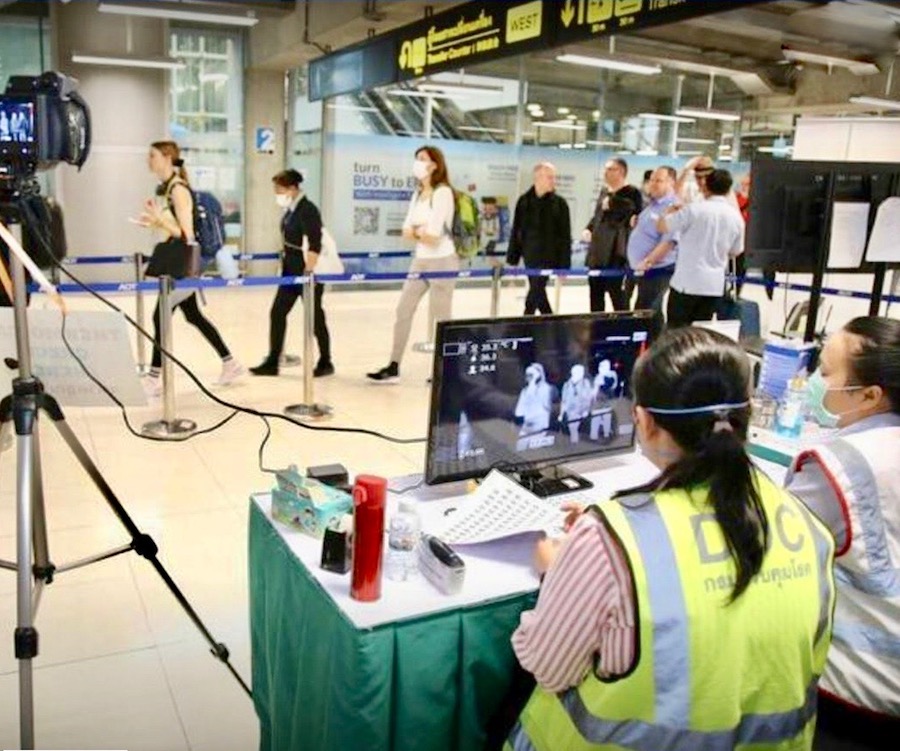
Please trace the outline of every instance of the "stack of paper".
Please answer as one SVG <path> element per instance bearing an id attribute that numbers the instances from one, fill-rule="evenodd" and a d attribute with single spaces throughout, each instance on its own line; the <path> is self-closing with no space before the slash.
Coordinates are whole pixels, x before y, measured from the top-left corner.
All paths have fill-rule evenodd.
<path id="1" fill-rule="evenodd" d="M 449 526 L 437 536 L 449 544 L 469 544 L 486 542 L 527 532 L 542 531 L 559 532 L 566 514 L 559 509 L 559 500 L 539 498 L 502 473 L 494 469 L 485 479 L 471 498 L 467 500 L 462 515 L 451 521 Z"/>

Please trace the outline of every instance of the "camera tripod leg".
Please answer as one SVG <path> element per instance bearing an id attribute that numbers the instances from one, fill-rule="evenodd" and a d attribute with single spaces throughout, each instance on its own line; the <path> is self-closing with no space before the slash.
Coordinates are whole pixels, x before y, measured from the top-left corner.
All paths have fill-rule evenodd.
<path id="1" fill-rule="evenodd" d="M 32 553 L 33 537 L 32 510 L 33 506 L 34 460 L 34 429 L 37 416 L 36 400 L 32 397 L 13 401 L 13 418 L 15 422 L 17 441 L 17 512 L 17 623 L 14 635 L 14 651 L 19 667 L 20 731 L 21 747 L 27 749 L 34 748 L 34 716 L 32 660 L 38 653 L 38 634 L 34 626 Z"/>
<path id="2" fill-rule="evenodd" d="M 51 419 L 55 427 L 119 520 L 131 536 L 131 545 L 94 559 L 81 561 L 80 565 L 131 550 L 148 560 L 188 616 L 210 645 L 211 653 L 224 664 L 246 693 L 252 697 L 250 688 L 230 662 L 230 654 L 225 644 L 216 641 L 187 599 L 157 557 L 158 547 L 153 539 L 139 529 L 113 491 L 66 421 L 59 405 L 50 395 L 41 394 L 41 407 Z"/>
<path id="3" fill-rule="evenodd" d="M 31 496 L 33 553 L 34 557 L 32 571 L 35 579 L 41 582 L 51 583 L 56 569 L 49 559 L 49 552 L 40 458 L 39 436 L 37 427 L 36 412 L 33 419 L 29 418 L 32 432 L 31 467 L 32 475 Z M 0 446 L 13 429 L 14 401 L 10 396 L 0 402 Z M 16 571 L 18 567 L 17 563 L 0 560 L 0 568 Z M 26 405 L 24 409 L 37 409 Z"/>
<path id="4" fill-rule="evenodd" d="M 33 450 L 32 469 L 33 473 L 32 486 L 32 535 L 34 556 L 33 569 L 34 577 L 38 580 L 50 584 L 53 579 L 55 568 L 50 561 L 42 476 L 39 426 L 39 422 L 35 420 L 32 437 Z"/>

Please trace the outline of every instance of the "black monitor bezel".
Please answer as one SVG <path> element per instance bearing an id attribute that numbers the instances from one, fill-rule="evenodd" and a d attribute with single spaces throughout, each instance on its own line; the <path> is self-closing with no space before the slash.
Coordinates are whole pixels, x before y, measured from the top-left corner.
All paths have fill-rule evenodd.
<path id="1" fill-rule="evenodd" d="M 424 479 L 425 485 L 436 485 L 471 479 L 476 479 L 486 476 L 490 468 L 476 472 L 463 472 L 435 477 L 431 474 L 433 447 L 435 439 L 435 428 L 439 410 L 438 394 L 442 381 L 441 354 L 445 332 L 449 327 L 494 325 L 501 322 L 513 324 L 540 323 L 546 320 L 561 322 L 572 320 L 602 320 L 619 321 L 627 319 L 647 322 L 648 344 L 652 344 L 660 333 L 660 318 L 653 310 L 598 312 L 544 316 L 522 316 L 495 318 L 452 319 L 438 322 L 436 326 L 426 444 Z M 628 446 L 614 449 L 586 451 L 582 454 L 559 458 L 553 465 L 565 462 L 588 460 L 601 455 L 605 457 L 625 454 L 634 452 L 634 435 Z M 525 461 L 515 466 L 515 471 L 527 471 L 548 466 L 546 459 L 529 462 Z"/>

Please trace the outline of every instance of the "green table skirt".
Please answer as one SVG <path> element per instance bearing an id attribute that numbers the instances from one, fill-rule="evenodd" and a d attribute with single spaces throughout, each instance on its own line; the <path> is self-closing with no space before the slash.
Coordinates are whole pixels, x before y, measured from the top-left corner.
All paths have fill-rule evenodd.
<path id="1" fill-rule="evenodd" d="M 388 751 L 478 751 L 483 747 L 485 726 L 509 687 L 516 661 L 509 640 L 523 610 L 533 607 L 533 593 L 364 630 L 356 630 L 288 547 L 264 513 L 251 500 L 249 547 L 253 696 L 260 723 L 260 751 Z"/>

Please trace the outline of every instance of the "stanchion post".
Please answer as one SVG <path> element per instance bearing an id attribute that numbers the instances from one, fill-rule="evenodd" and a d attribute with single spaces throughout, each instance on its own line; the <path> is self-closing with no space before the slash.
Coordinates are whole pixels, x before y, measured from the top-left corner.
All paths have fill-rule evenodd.
<path id="1" fill-rule="evenodd" d="M 162 275 L 159 279 L 159 300 L 160 320 L 159 331 L 161 355 L 161 370 L 163 397 L 163 420 L 146 423 L 142 428 L 142 434 L 165 439 L 178 439 L 196 431 L 196 422 L 175 417 L 174 377 L 173 364 L 167 353 L 173 349 L 171 293 L 174 289 L 171 277 Z"/>
<path id="2" fill-rule="evenodd" d="M 554 311 L 559 315 L 561 308 L 561 295 L 563 283 L 563 276 L 556 274 L 554 284 Z"/>
<path id="3" fill-rule="evenodd" d="M 160 336 L 161 358 L 161 376 L 163 392 L 163 421 L 168 424 L 174 420 L 175 407 L 174 386 L 174 374 L 171 359 L 166 353 L 171 351 L 173 337 L 172 332 L 172 312 L 170 298 L 173 287 L 172 280 L 168 277 L 160 277 Z"/>
<path id="4" fill-rule="evenodd" d="M 490 318 L 497 318 L 499 313 L 500 290 L 503 267 L 500 265 L 496 265 L 492 268 L 491 285 L 491 291 Z"/>
<path id="5" fill-rule="evenodd" d="M 302 404 L 289 405 L 284 410 L 285 414 L 293 417 L 307 419 L 324 419 L 332 416 L 334 410 L 328 405 L 314 402 L 313 384 L 314 376 L 313 372 L 314 346 L 315 290 L 315 280 L 313 274 L 309 274 L 304 284 L 303 297 L 304 319 L 303 364 L 303 373 L 304 377 L 303 392 L 304 400 Z"/>
<path id="6" fill-rule="evenodd" d="M 315 291 L 315 283 L 312 274 L 309 274 L 305 286 L 303 301 L 304 314 L 303 363 L 303 384 L 304 404 L 310 405 L 314 404 L 313 373 L 313 353 L 314 321 L 315 309 L 314 305 Z"/>
<path id="7" fill-rule="evenodd" d="M 135 287 L 135 304 L 136 320 L 140 328 L 146 330 L 145 321 L 145 303 L 143 291 L 140 284 L 145 280 L 144 274 L 143 255 L 139 252 L 134 254 Z M 137 330 L 136 335 L 137 361 L 138 372 L 142 374 L 147 371 L 146 346 L 146 342 L 145 338 L 141 332 Z"/>

